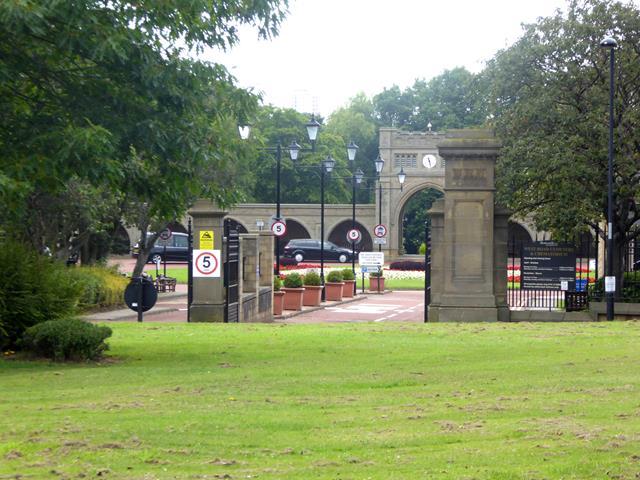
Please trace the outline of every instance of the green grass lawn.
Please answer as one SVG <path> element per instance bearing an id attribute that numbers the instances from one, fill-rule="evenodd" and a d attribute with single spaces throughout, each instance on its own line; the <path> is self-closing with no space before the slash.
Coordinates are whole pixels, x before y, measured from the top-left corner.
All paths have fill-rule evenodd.
<path id="1" fill-rule="evenodd" d="M 391 290 L 424 290 L 424 279 L 389 279 L 385 279 L 385 288 Z M 187 284 L 187 270 L 186 266 L 181 268 L 167 268 L 167 275 L 176 278 L 179 283 Z M 360 275 L 357 280 L 358 288 L 361 289 L 362 285 L 362 278 Z M 369 282 L 368 277 L 365 281 L 365 289 L 368 289 Z M 155 266 L 151 272 L 155 278 Z"/>
<path id="2" fill-rule="evenodd" d="M 124 323 L 112 324 L 114 335 L 110 341 L 113 360 L 99 364 L 57 364 L 0 359 L 0 478 L 217 479 L 421 479 L 540 479 L 636 479 L 640 469 L 640 326 L 639 322 L 583 324 L 426 324 L 241 325 Z"/>

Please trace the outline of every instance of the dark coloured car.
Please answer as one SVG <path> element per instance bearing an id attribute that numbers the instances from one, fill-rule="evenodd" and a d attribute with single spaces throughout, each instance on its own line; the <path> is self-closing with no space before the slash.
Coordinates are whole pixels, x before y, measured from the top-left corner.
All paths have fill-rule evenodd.
<path id="1" fill-rule="evenodd" d="M 188 261 L 188 235 L 184 233 L 173 232 L 171 238 L 166 241 L 166 261 Z M 147 259 L 147 263 L 154 263 L 164 260 L 165 249 L 164 248 L 165 241 L 158 239 L 151 250 Z M 136 256 L 138 250 L 136 245 L 133 250 L 134 256 Z"/>
<path id="2" fill-rule="evenodd" d="M 311 260 L 320 260 L 321 249 L 319 240 L 305 239 L 293 239 L 284 247 L 284 258 L 292 258 L 299 262 Z M 343 263 L 350 261 L 352 257 L 350 249 L 339 247 L 331 242 L 325 240 L 324 245 L 324 261 L 337 261 Z"/>

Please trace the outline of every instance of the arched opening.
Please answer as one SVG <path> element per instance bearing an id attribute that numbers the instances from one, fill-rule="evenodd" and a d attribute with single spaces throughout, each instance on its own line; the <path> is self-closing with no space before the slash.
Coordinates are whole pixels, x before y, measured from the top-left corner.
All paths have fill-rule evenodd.
<path id="1" fill-rule="evenodd" d="M 177 221 L 172 221 L 172 222 L 168 224 L 168 228 L 173 232 L 180 233 L 187 233 L 187 229 L 180 223 Z"/>
<path id="2" fill-rule="evenodd" d="M 279 245 L 280 253 L 282 256 L 285 247 L 290 240 L 295 239 L 307 239 L 311 238 L 311 237 L 307 229 L 299 222 L 291 218 L 287 218 L 286 223 L 286 233 L 280 239 Z"/>
<path id="3" fill-rule="evenodd" d="M 515 257 L 520 255 L 521 246 L 531 243 L 533 240 L 529 233 L 523 226 L 516 222 L 510 221 L 509 220 L 507 229 L 508 237 L 508 257 Z"/>
<path id="4" fill-rule="evenodd" d="M 227 217 L 226 219 L 229 223 L 231 229 L 234 229 L 238 231 L 238 233 L 242 234 L 244 233 L 248 233 L 248 231 L 246 227 L 241 223 L 234 219 Z"/>
<path id="5" fill-rule="evenodd" d="M 428 211 L 432 206 L 433 202 L 443 197 L 443 192 L 431 187 L 427 187 L 414 193 L 404 204 L 400 212 L 399 233 L 399 245 L 401 245 L 401 252 L 405 254 L 418 254 L 420 249 L 421 244 L 425 242 L 425 222 L 430 222 Z"/>
<path id="6" fill-rule="evenodd" d="M 341 247 L 347 248 L 351 249 L 351 243 L 346 239 L 347 233 L 351 228 L 352 224 L 351 219 L 341 221 L 335 226 L 329 235 L 328 240 Z M 373 251 L 373 243 L 372 238 L 367 229 L 363 225 L 356 221 L 356 228 L 361 231 L 362 238 L 361 242 L 356 247 L 357 251 Z"/>

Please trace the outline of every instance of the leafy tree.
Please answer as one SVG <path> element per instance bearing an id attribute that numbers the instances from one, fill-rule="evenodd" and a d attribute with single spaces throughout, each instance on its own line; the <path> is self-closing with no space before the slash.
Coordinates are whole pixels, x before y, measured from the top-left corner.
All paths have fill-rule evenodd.
<path id="1" fill-rule="evenodd" d="M 640 193 L 640 140 L 638 136 L 640 82 L 640 12 L 634 5 L 594 0 L 570 1 L 566 13 L 559 12 L 525 27 L 522 37 L 511 47 L 499 52 L 483 74 L 492 86 L 492 108 L 498 133 L 504 144 L 498 170 L 499 199 L 518 213 L 531 213 L 538 227 L 552 231 L 557 238 L 570 238 L 589 227 L 595 228 L 606 218 L 607 196 L 608 96 L 609 86 L 608 52 L 598 46 L 604 36 L 611 35 L 617 39 L 615 89 L 615 178 L 614 235 L 617 252 L 614 266 L 621 289 L 626 245 L 640 234 L 633 226 L 639 218 L 637 199 Z"/>
<path id="2" fill-rule="evenodd" d="M 410 121 L 416 107 L 414 95 L 411 87 L 402 92 L 396 84 L 389 88 L 384 88 L 383 92 L 375 95 L 373 99 L 375 115 L 380 126 L 393 127 L 402 127 L 410 124 Z"/>
<path id="3" fill-rule="evenodd" d="M 416 80 L 412 88 L 415 105 L 414 111 L 410 121 L 411 130 L 427 130 L 427 126 L 430 122 L 434 130 L 441 131 L 446 129 L 465 128 L 483 124 L 486 119 L 486 109 L 482 93 L 484 86 L 479 77 L 469 72 L 463 67 L 459 67 L 446 71 L 427 82 L 423 80 Z"/>
<path id="4" fill-rule="evenodd" d="M 375 118 L 373 103 L 364 93 L 359 93 L 344 107 L 340 108 L 331 114 L 327 122 L 326 131 L 341 137 L 346 146 L 351 140 L 356 143 L 359 147 L 354 166 L 349 168 L 361 169 L 367 178 L 375 178 L 375 170 L 374 161 L 378 153 L 379 144 L 378 135 L 378 128 Z M 358 188 L 357 193 L 357 203 L 368 203 L 372 201 L 372 192 L 365 188 Z"/>
<path id="5" fill-rule="evenodd" d="M 141 257 L 134 273 L 141 272 L 146 251 L 153 245 L 155 235 L 145 238 L 148 227 L 157 232 L 172 219 L 180 217 L 196 197 L 205 194 L 223 205 L 238 199 L 232 183 L 222 176 L 213 178 L 207 172 L 221 172 L 237 156 L 238 148 L 230 133 L 231 118 L 246 116 L 257 107 L 257 97 L 235 87 L 225 67 L 186 58 L 186 50 L 197 52 L 206 47 L 227 48 L 237 42 L 237 28 L 241 23 L 255 26 L 261 36 L 275 35 L 285 11 L 279 0 L 241 1 L 171 0 L 160 3 L 88 0 L 61 2 L 27 0 L 0 3 L 0 128 L 0 200 L 25 218 L 30 197 L 44 194 L 57 195 L 66 188 L 67 180 L 76 176 L 94 186 L 124 193 L 128 207 L 139 211 L 137 227 L 143 232 Z M 4 228 L 28 239 L 18 221 Z"/>
<path id="6" fill-rule="evenodd" d="M 420 245 L 424 242 L 425 222 L 430 222 L 428 211 L 431 207 L 434 201 L 442 197 L 442 192 L 428 188 L 415 193 L 407 202 L 403 210 L 403 247 L 406 254 L 415 254 L 419 253 Z"/>

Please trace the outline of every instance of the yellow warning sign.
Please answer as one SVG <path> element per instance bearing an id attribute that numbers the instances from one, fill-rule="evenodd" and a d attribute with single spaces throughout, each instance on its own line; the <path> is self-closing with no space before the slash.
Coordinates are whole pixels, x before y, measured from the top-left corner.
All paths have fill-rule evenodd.
<path id="1" fill-rule="evenodd" d="M 200 232 L 200 237 L 199 249 L 203 250 L 210 249 L 214 249 L 214 231 L 208 230 L 204 230 Z"/>

